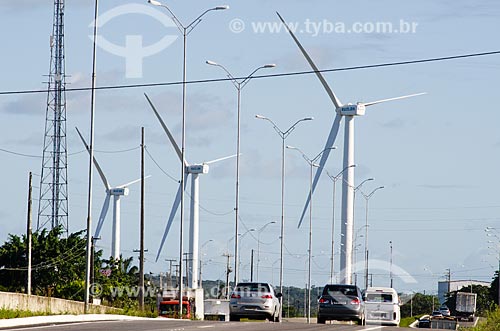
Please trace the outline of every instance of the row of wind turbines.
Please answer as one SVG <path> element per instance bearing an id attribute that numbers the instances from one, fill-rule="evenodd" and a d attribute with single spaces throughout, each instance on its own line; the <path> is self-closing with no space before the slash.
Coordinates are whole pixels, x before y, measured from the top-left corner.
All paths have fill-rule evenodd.
<path id="1" fill-rule="evenodd" d="M 353 214 L 354 192 L 354 117 L 365 115 L 367 107 L 390 101 L 403 99 L 425 94 L 421 93 L 374 101 L 343 104 L 330 87 L 320 70 L 279 13 L 276 13 L 321 83 L 333 104 L 336 114 L 325 144 L 324 152 L 321 157 L 313 181 L 311 194 L 315 191 L 339 131 L 342 119 L 345 120 L 344 134 L 343 169 L 347 169 L 343 173 L 341 223 L 341 233 L 342 247 L 340 259 L 341 283 L 351 284 L 352 266 Z M 191 255 L 189 271 L 190 288 L 197 288 L 198 284 L 199 248 L 199 175 L 208 174 L 210 164 L 236 157 L 233 155 L 206 162 L 189 164 L 182 156 L 179 146 L 149 96 L 145 94 L 146 99 L 180 160 L 183 164 L 186 178 L 191 176 L 190 233 L 189 238 L 189 254 Z M 128 186 L 140 181 L 140 179 L 114 187 L 111 186 L 98 162 L 94 157 L 93 162 L 105 187 L 106 195 L 95 232 L 94 237 L 98 239 L 106 218 L 111 198 L 113 196 L 113 215 L 111 256 L 116 259 L 120 258 L 120 230 L 121 226 L 120 211 L 120 198 L 129 194 Z M 181 198 L 182 190 L 186 190 L 186 180 L 183 188 L 180 183 L 174 200 L 156 256 L 155 262 L 159 259 L 178 209 Z M 298 225 L 299 229 L 310 204 L 311 196 L 308 194 Z M 85 147 L 89 152 L 89 147 L 80 131 L 76 129 Z"/>

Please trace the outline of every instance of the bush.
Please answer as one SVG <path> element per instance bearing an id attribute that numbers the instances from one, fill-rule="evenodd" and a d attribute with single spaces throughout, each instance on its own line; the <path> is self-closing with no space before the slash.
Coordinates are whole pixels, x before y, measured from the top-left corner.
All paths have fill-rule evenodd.
<path id="1" fill-rule="evenodd" d="M 498 308 L 496 311 L 490 312 L 487 315 L 487 319 L 486 321 L 481 323 L 477 326 L 473 328 L 469 329 L 472 331 L 500 331 L 500 311 Z"/>

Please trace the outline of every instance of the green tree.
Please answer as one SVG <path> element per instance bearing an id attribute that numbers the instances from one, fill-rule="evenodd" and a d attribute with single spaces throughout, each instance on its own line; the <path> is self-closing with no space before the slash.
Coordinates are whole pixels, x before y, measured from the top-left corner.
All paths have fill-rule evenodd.
<path id="1" fill-rule="evenodd" d="M 499 303 L 498 301 L 499 281 L 499 275 L 498 271 L 496 271 L 492 282 L 490 288 L 490 294 L 493 300 L 493 302 L 497 304 L 498 307 Z"/>
<path id="2" fill-rule="evenodd" d="M 58 227 L 51 230 L 44 229 L 33 233 L 32 238 L 32 293 L 37 295 L 50 296 L 74 300 L 83 300 L 86 259 L 86 238 L 83 231 L 70 234 L 67 238 L 62 237 L 62 228 Z M 14 292 L 26 292 L 27 276 L 27 236 L 19 236 L 10 234 L 8 239 L 0 248 L 0 287 L 4 290 Z M 102 250 L 95 254 L 97 261 L 101 258 Z"/>
<path id="3" fill-rule="evenodd" d="M 93 288 L 100 292 L 94 294 L 103 300 L 103 303 L 109 305 L 120 308 L 126 308 L 137 307 L 138 284 L 139 278 L 137 266 L 133 266 L 133 258 L 131 257 L 125 259 L 121 258 L 117 260 L 112 258 L 108 260 L 103 260 L 95 275 L 94 286 Z"/>
<path id="4" fill-rule="evenodd" d="M 401 306 L 401 315 L 404 319 L 404 317 L 410 317 L 412 312 L 414 316 L 425 314 L 429 314 L 433 312 L 431 311 L 439 307 L 439 302 L 438 298 L 434 295 L 428 295 L 420 293 L 415 293 L 411 299 Z"/>

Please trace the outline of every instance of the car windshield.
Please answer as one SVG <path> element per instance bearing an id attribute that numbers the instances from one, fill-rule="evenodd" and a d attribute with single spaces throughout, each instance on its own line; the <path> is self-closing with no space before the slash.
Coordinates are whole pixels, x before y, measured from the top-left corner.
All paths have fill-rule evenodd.
<path id="1" fill-rule="evenodd" d="M 250 283 L 241 283 L 236 287 L 235 292 L 270 292 L 270 288 L 268 284 Z"/>
<path id="2" fill-rule="evenodd" d="M 368 293 L 366 296 L 365 301 L 370 302 L 375 302 L 379 303 L 384 302 L 386 303 L 394 301 L 393 300 L 392 294 L 382 293 Z"/>
<path id="3" fill-rule="evenodd" d="M 357 292 L 356 287 L 350 286 L 344 286 L 328 285 L 330 286 L 326 286 L 323 292 L 323 294 L 327 294 L 331 296 L 357 296 Z"/>

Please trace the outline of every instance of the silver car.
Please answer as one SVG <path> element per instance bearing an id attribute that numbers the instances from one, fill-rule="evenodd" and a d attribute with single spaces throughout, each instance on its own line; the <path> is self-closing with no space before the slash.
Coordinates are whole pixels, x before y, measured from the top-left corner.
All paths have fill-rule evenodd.
<path id="1" fill-rule="evenodd" d="M 262 283 L 246 282 L 244 283 L 239 283 L 231 294 L 230 303 L 230 321 L 238 321 L 242 318 L 259 319 L 263 319 L 276 322 L 280 321 L 279 313 L 280 311 L 280 301 L 281 293 L 276 293 L 273 287 L 268 283 Z"/>

